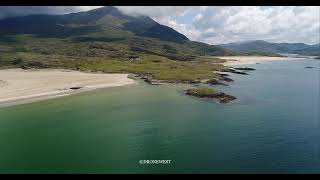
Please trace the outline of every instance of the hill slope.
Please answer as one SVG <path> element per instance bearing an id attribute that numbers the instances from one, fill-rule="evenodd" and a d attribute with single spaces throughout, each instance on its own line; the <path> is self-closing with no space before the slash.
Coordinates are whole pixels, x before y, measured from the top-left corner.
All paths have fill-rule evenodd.
<path id="1" fill-rule="evenodd" d="M 320 53 L 320 49 L 319 44 L 312 45 L 308 45 L 303 43 L 271 43 L 266 41 L 258 40 L 256 41 L 250 41 L 234 43 L 224 44 L 219 45 L 221 46 L 235 51 L 242 52 L 251 52 L 258 51 L 262 52 L 281 53 L 289 53 L 305 55 L 319 55 Z"/>
<path id="2" fill-rule="evenodd" d="M 11 43 L 16 50 L 30 51 L 35 53 L 46 54 L 80 56 L 126 57 L 133 54 L 148 54 L 162 56 L 175 60 L 191 60 L 200 55 L 231 55 L 232 51 L 220 47 L 197 42 L 190 41 L 187 37 L 171 28 L 160 24 L 147 16 L 139 16 L 135 17 L 126 15 L 114 7 L 104 7 L 85 12 L 75 13 L 64 15 L 33 15 L 29 16 L 8 18 L 0 21 L 0 44 Z"/>
<path id="3" fill-rule="evenodd" d="M 144 77 L 171 82 L 181 82 L 192 83 L 204 79 L 215 78 L 219 76 L 215 72 L 225 68 L 222 64 L 218 64 L 225 60 L 209 57 L 213 55 L 234 55 L 232 51 L 220 47 L 198 42 L 190 41 L 187 37 L 171 28 L 160 24 L 147 16 L 129 16 L 124 14 L 115 7 L 105 7 L 85 12 L 75 13 L 64 15 L 35 15 L 22 17 L 8 18 L 0 21 L 0 68 L 18 67 L 25 68 L 58 68 L 71 69 L 85 71 L 96 71 L 108 73 L 131 73 L 138 74 Z M 139 56 L 133 60 L 131 56 Z"/>

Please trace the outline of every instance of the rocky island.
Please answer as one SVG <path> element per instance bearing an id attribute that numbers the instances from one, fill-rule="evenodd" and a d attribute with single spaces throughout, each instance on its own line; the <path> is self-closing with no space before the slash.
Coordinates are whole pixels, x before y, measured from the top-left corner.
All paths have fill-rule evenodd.
<path id="1" fill-rule="evenodd" d="M 228 103 L 236 99 L 236 97 L 226 94 L 222 92 L 218 92 L 214 89 L 205 87 L 201 87 L 197 88 L 194 88 L 186 90 L 185 94 L 188 95 L 197 97 L 202 98 L 214 99 L 218 101 L 220 103 Z"/>

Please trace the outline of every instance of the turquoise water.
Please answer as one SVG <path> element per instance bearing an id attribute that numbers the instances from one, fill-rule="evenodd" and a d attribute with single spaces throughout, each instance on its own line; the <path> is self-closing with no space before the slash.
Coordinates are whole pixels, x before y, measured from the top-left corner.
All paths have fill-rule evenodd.
<path id="1" fill-rule="evenodd" d="M 247 66 L 258 69 L 247 75 L 230 75 L 236 81 L 227 87 L 219 87 L 222 90 L 239 98 L 231 104 L 224 105 L 183 95 L 181 91 L 188 87 L 175 85 L 165 86 L 152 86 L 142 83 L 125 87 L 108 88 L 60 98 L 0 109 L 0 173 L 316 173 L 320 172 L 319 73 L 319 60 L 291 60 L 289 61 L 269 62 Z M 171 165 L 141 165 L 138 161 L 147 159 L 171 159 Z M 306 69 L 305 66 L 316 66 L 312 69 Z"/>

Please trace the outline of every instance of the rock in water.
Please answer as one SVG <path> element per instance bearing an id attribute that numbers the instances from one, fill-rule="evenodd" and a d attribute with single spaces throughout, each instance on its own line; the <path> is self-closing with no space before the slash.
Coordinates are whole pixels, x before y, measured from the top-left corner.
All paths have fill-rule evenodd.
<path id="1" fill-rule="evenodd" d="M 254 68 L 244 67 L 243 68 L 241 67 L 237 68 L 235 68 L 233 69 L 240 70 L 244 70 L 249 71 L 256 70 Z"/>
<path id="2" fill-rule="evenodd" d="M 212 85 L 222 85 L 227 86 L 227 84 L 225 84 L 216 79 L 211 79 L 209 80 L 205 83 Z"/>
<path id="3" fill-rule="evenodd" d="M 228 103 L 236 99 L 236 97 L 226 94 L 222 92 L 216 92 L 215 90 L 208 88 L 192 88 L 194 89 L 190 89 L 186 90 L 185 94 L 188 95 L 203 98 L 214 99 L 218 101 L 220 103 Z"/>
<path id="4" fill-rule="evenodd" d="M 233 82 L 234 80 L 233 79 L 222 76 L 223 77 L 219 77 L 220 80 L 222 81 L 229 82 Z"/>
<path id="5" fill-rule="evenodd" d="M 227 69 L 222 70 L 222 72 L 228 72 L 236 74 L 247 75 L 248 75 L 248 73 L 234 70 L 234 69 L 229 68 Z"/>

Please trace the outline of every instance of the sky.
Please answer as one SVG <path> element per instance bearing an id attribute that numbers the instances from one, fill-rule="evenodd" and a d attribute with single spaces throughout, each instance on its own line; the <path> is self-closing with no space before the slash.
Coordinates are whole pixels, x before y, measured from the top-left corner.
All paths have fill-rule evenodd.
<path id="1" fill-rule="evenodd" d="M 287 6 L 283 7 L 279 6 L 274 7 L 270 6 L 225 6 L 152 6 L 145 7 L 141 6 L 117 6 L 121 11 L 129 15 L 135 15 L 140 14 L 149 16 L 161 24 L 166 25 L 185 35 L 191 40 L 203 42 L 210 44 L 221 44 L 233 42 L 255 40 L 265 40 L 271 42 L 282 42 L 295 43 L 300 42 L 308 44 L 320 43 L 320 6 Z M 0 19 L 11 17 L 28 15 L 33 14 L 64 14 L 74 12 L 86 11 L 92 9 L 98 8 L 98 6 L 21 6 L 17 7 L 13 6 L 2 7 L 0 9 Z"/>

